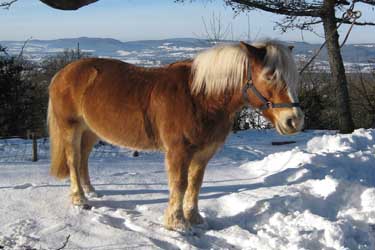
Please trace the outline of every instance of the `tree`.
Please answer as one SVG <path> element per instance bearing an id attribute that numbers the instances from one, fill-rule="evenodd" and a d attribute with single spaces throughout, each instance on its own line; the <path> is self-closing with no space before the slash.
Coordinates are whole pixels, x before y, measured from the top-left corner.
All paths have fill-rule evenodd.
<path id="1" fill-rule="evenodd" d="M 25 135 L 26 130 L 30 128 L 32 122 L 31 112 L 30 108 L 34 100 L 32 93 L 34 89 L 29 80 L 30 73 L 33 67 L 30 63 L 25 61 L 22 57 L 16 56 L 9 56 L 4 48 L 0 55 L 0 136 L 19 135 Z"/>
<path id="2" fill-rule="evenodd" d="M 55 73 L 69 63 L 77 59 L 89 57 L 91 55 L 81 51 L 78 45 L 77 49 L 67 49 L 62 52 L 46 58 L 40 63 L 33 63 L 24 59 L 21 51 L 19 55 L 9 55 L 6 49 L 0 45 L 0 136 L 25 136 L 28 130 L 35 132 L 39 135 L 43 135 L 45 132 L 46 116 L 48 100 L 48 87 L 51 79 Z"/>
<path id="3" fill-rule="evenodd" d="M 375 128 L 375 70 L 369 73 L 363 73 L 358 69 L 356 73 L 352 76 L 350 80 L 351 92 L 351 97 L 353 106 L 354 120 L 355 123 L 359 123 L 361 127 L 368 127 Z"/>

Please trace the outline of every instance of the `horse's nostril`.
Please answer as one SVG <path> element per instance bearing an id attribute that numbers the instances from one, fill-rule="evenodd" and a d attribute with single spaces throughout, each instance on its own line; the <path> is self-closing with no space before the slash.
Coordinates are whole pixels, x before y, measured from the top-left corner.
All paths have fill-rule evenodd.
<path id="1" fill-rule="evenodd" d="M 286 122 L 287 126 L 290 128 L 294 128 L 294 123 L 292 118 L 288 118 Z"/>

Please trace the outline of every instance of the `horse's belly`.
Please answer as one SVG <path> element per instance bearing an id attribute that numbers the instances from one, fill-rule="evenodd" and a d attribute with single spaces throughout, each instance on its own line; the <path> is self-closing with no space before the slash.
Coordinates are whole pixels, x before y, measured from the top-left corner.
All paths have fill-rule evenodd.
<path id="1" fill-rule="evenodd" d="M 136 110 L 126 110 L 126 109 L 119 113 L 104 111 L 100 112 L 85 112 L 84 119 L 90 129 L 98 135 L 102 139 L 112 144 L 138 149 L 147 149 L 152 150 L 161 148 L 160 147 L 157 142 L 147 117 L 141 112 Z"/>

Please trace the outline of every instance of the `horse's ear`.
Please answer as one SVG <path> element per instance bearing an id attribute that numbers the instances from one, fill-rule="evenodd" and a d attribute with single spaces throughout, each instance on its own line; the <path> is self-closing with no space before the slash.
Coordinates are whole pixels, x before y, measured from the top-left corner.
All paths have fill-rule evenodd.
<path id="1" fill-rule="evenodd" d="M 246 50 L 250 57 L 255 58 L 253 59 L 258 59 L 263 60 L 264 57 L 266 53 L 266 50 L 263 48 L 258 48 L 249 44 L 246 43 L 242 41 L 240 41 L 240 47 Z"/>
<path id="2" fill-rule="evenodd" d="M 294 47 L 293 45 L 289 45 L 288 47 L 290 51 L 293 51 Z"/>

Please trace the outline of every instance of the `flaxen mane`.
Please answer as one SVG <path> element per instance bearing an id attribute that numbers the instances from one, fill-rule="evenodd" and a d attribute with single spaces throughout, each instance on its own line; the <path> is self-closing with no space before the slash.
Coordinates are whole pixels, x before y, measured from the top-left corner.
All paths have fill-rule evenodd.
<path id="1" fill-rule="evenodd" d="M 198 93 L 204 91 L 206 95 L 219 94 L 223 92 L 227 89 L 236 89 L 243 83 L 245 68 L 248 64 L 248 56 L 244 50 L 238 45 L 223 45 L 215 47 L 198 54 L 193 61 L 192 72 L 193 76 L 192 93 Z"/>
<path id="2" fill-rule="evenodd" d="M 193 76 L 192 92 L 196 94 L 202 91 L 207 95 L 213 95 L 222 93 L 227 89 L 236 89 L 243 85 L 249 63 L 249 59 L 245 50 L 239 44 L 231 44 L 217 46 L 198 54 L 195 58 L 193 62 L 192 72 Z M 261 78 L 272 73 L 272 83 L 281 85 L 287 84 L 289 88 L 294 90 L 297 86 L 298 80 L 298 73 L 290 49 L 278 41 L 268 40 L 267 41 L 254 43 L 253 46 L 266 49 L 266 54 L 264 60 L 264 68 L 261 74 Z"/>

